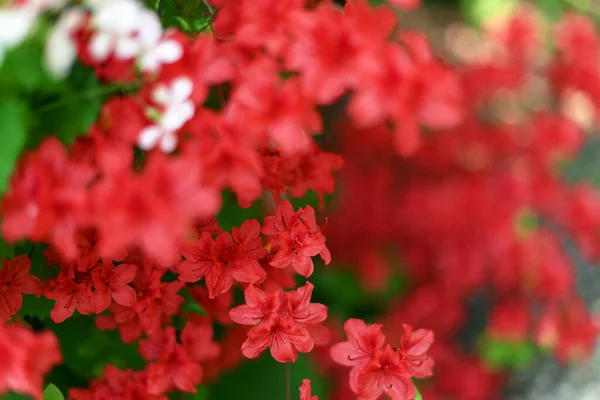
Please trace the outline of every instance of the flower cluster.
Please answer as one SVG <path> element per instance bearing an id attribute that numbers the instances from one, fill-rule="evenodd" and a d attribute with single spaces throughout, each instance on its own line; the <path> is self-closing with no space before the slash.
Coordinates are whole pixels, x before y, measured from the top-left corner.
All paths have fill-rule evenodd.
<path id="1" fill-rule="evenodd" d="M 422 329 L 414 330 L 408 325 L 403 325 L 404 333 L 400 340 L 400 347 L 396 349 L 392 348 L 390 344 L 385 344 L 386 339 L 380 324 L 368 325 L 361 320 L 355 319 L 350 319 L 343 325 L 349 340 L 335 344 L 331 348 L 331 355 L 334 361 L 342 365 L 352 367 L 350 374 L 350 387 L 359 399 L 376 400 L 384 393 L 388 394 L 392 399 L 414 399 L 416 395 L 415 387 L 411 379 L 413 377 L 424 378 L 432 375 L 434 363 L 432 358 L 426 354 L 433 341 L 433 333 L 429 330 Z"/>
<path id="2" fill-rule="evenodd" d="M 82 64 L 103 83 L 120 88 L 120 94 L 109 97 L 88 132 L 67 145 L 52 135 L 21 156 L 0 204 L 2 238 L 11 243 L 23 242 L 44 253 L 44 274 L 32 274 L 34 256 L 21 253 L 2 261 L 0 280 L 0 392 L 13 391 L 41 398 L 42 376 L 60 360 L 56 340 L 49 331 L 38 335 L 20 325 L 23 294 L 54 302 L 48 317 L 57 325 L 79 314 L 92 316 L 99 330 L 118 330 L 123 343 L 136 343 L 145 365 L 136 370 L 108 365 L 88 387 L 69 389 L 73 400 L 118 399 L 166 400 L 175 391 L 188 392 L 268 350 L 279 363 L 294 363 L 302 353 L 313 352 L 341 383 L 332 398 L 413 400 L 418 394 L 411 378 L 431 377 L 435 358 L 439 375 L 423 389 L 429 399 L 488 400 L 500 383 L 500 374 L 484 368 L 482 361 L 456 346 L 458 331 L 468 322 L 468 301 L 486 287 L 492 304 L 485 335 L 499 340 L 530 341 L 549 348 L 564 362 L 582 358 L 593 347 L 599 329 L 577 295 L 571 262 L 563 249 L 555 226 L 569 232 L 588 256 L 599 256 L 600 194 L 588 185 L 567 185 L 560 174 L 560 162 L 572 159 L 584 143 L 583 125 L 557 104 L 568 103 L 574 92 L 589 99 L 596 112 L 599 43 L 591 22 L 568 14 L 556 29 L 557 50 L 540 69 L 536 20 L 526 13 L 492 36 L 499 50 L 493 58 L 451 68 L 435 56 L 423 34 L 401 30 L 396 12 L 388 7 L 371 7 L 366 0 L 348 0 L 343 9 L 326 0 L 215 0 L 203 3 L 215 17 L 207 31 L 190 34 L 163 26 L 159 15 L 136 0 L 85 0 L 66 5 L 61 2 L 18 0 L 0 8 L 0 56 L 30 33 L 33 22 L 52 6 L 54 23 L 46 44 L 46 67 L 58 80 L 67 77 L 74 62 Z M 328 306 L 311 302 L 317 255 L 324 265 L 333 262 L 352 261 L 368 290 L 378 291 L 394 272 L 381 251 L 391 243 L 401 254 L 412 284 L 410 292 L 378 317 L 385 325 L 350 318 L 344 326 L 348 339 L 327 348 L 339 326 L 327 320 Z M 223 195 L 232 195 L 240 210 L 263 206 L 264 220 L 244 217 L 229 230 L 220 220 L 233 210 L 224 206 Z M 313 206 L 294 207 L 291 201 L 313 192 L 328 218 L 321 224 Z M 335 176 L 341 169 L 342 193 L 333 210 L 325 207 L 325 196 L 335 192 Z M 309 379 L 300 386 L 301 400 L 315 400 Z M 419 0 L 392 0 L 402 9 L 416 9 Z M 191 302 L 202 311 L 202 317 L 183 306 Z M 235 301 L 243 289 L 245 304 Z"/>
<path id="3" fill-rule="evenodd" d="M 319 338 L 320 325 L 327 317 L 327 309 L 323 304 L 310 303 L 313 288 L 312 284 L 308 283 L 294 291 L 287 292 L 279 291 L 267 293 L 250 284 L 246 289 L 245 294 L 246 304 L 235 307 L 229 313 L 231 319 L 238 324 L 254 326 L 249 332 L 248 337 L 242 346 L 242 353 L 249 358 L 255 358 L 268 347 L 274 359 L 283 363 L 296 361 L 298 357 L 298 352 L 305 353 L 309 352 L 313 349 L 315 342 L 315 336 Z"/>
<path id="4" fill-rule="evenodd" d="M 531 11 L 514 16 L 504 28 L 492 30 L 495 54 L 460 68 L 462 90 L 467 100 L 463 121 L 454 129 L 436 131 L 413 156 L 399 160 L 391 147 L 389 126 L 361 129 L 343 120 L 338 147 L 346 162 L 341 181 L 344 196 L 328 214 L 328 244 L 338 261 L 350 261 L 370 291 L 382 290 L 392 275 L 407 272 L 413 284 L 407 296 L 393 303 L 382 319 L 389 335 L 400 329 L 404 323 L 431 329 L 436 332 L 436 343 L 430 351 L 436 360 L 436 379 L 423 390 L 423 396 L 430 399 L 486 400 L 496 395 L 503 381 L 502 368 L 495 369 L 457 343 L 460 332 L 473 323 L 472 300 L 486 305 L 487 323 L 480 335 L 517 346 L 530 343 L 548 350 L 565 363 L 589 357 L 596 344 L 599 326 L 578 295 L 575 284 L 575 265 L 566 252 L 563 237 L 570 235 L 592 262 L 598 261 L 598 191 L 586 183 L 567 183 L 562 175 L 564 163 L 573 160 L 586 141 L 585 129 L 596 121 L 579 121 L 567 105 L 576 97 L 596 111 L 593 78 L 585 78 L 581 69 L 598 74 L 596 56 L 590 55 L 584 64 L 582 56 L 598 52 L 597 33 L 591 22 L 581 16 L 566 15 L 555 30 L 556 53 L 539 55 L 542 34 Z M 385 250 L 392 244 L 403 258 L 402 271 L 385 257 Z M 468 391 L 462 382 L 474 382 Z M 460 378 L 453 371 L 461 369 Z"/>

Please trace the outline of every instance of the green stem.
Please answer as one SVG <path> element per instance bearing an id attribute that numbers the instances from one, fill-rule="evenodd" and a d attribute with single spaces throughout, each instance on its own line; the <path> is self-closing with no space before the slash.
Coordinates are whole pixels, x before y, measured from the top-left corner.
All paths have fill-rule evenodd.
<path id="1" fill-rule="evenodd" d="M 60 99 L 56 101 L 45 105 L 33 111 L 36 113 L 43 113 L 65 106 L 74 102 L 79 101 L 93 97 L 105 95 L 115 93 L 121 91 L 129 92 L 131 90 L 135 89 L 140 85 L 137 83 L 129 85 L 113 85 L 105 86 L 96 90 L 92 90 L 85 92 L 80 93 L 76 95 L 65 98 Z"/>

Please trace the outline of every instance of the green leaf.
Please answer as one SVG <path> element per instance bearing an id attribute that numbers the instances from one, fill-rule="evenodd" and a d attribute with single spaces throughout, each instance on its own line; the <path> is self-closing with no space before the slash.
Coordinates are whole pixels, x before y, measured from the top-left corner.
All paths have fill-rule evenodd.
<path id="1" fill-rule="evenodd" d="M 422 396 L 420 392 L 416 386 L 415 387 L 416 393 L 415 400 L 422 400 Z"/>
<path id="2" fill-rule="evenodd" d="M 56 324 L 51 321 L 46 321 L 45 327 L 53 331 L 59 340 L 65 366 L 83 376 L 96 377 L 101 374 L 106 364 L 110 363 L 120 368 L 142 369 L 145 364 L 137 350 L 137 343 L 127 344 L 123 343 L 117 331 L 104 331 L 97 329 L 91 316 L 83 316 L 76 314 L 62 323 Z"/>
<path id="3" fill-rule="evenodd" d="M 45 78 L 47 78 L 43 63 L 43 49 L 40 43 L 33 39 L 29 39 L 18 46 L 8 51 L 4 60 L 0 67 L 0 93 L 7 91 L 24 91 L 29 92 L 40 87 Z"/>
<path id="4" fill-rule="evenodd" d="M 207 313 L 203 308 L 191 295 L 187 290 L 183 290 L 179 293 L 184 297 L 185 300 L 181 307 L 182 310 L 190 312 L 201 315 L 206 315 Z"/>
<path id="5" fill-rule="evenodd" d="M 46 388 L 43 393 L 43 399 L 46 400 L 64 400 L 64 396 L 61 392 L 54 384 L 50 383 Z"/>
<path id="6" fill-rule="evenodd" d="M 461 0 L 461 9 L 471 23 L 480 26 L 492 19 L 500 18 L 509 14 L 514 10 L 517 5 L 517 0 Z"/>
<path id="7" fill-rule="evenodd" d="M 21 316 L 33 316 L 38 318 L 43 321 L 50 319 L 50 311 L 52 310 L 54 303 L 53 301 L 41 296 L 37 297 L 32 294 L 28 295 L 23 295 L 23 304 L 21 308 L 18 313 Z"/>
<path id="8" fill-rule="evenodd" d="M 68 87 L 59 95 L 37 101 L 38 105 L 34 111 L 36 119 L 35 133 L 37 141 L 50 134 L 57 135 L 65 145 L 71 144 L 78 135 L 86 134 L 91 124 L 95 122 L 105 98 L 111 88 L 101 86 L 93 71 L 80 64 L 76 64 L 68 80 Z"/>
<path id="9" fill-rule="evenodd" d="M 8 180 L 12 172 L 27 138 L 28 131 L 27 126 L 28 111 L 24 103 L 15 97 L 0 98 L 0 119 L 1 123 L 0 128 L 0 193 L 2 193 L 8 188 Z"/>

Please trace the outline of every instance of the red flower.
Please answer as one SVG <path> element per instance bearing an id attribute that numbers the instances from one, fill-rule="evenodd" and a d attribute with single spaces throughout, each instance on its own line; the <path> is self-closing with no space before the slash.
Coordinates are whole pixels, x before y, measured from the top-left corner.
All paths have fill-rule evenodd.
<path id="1" fill-rule="evenodd" d="M 308 379 L 303 379 L 301 385 L 299 389 L 300 393 L 300 399 L 298 400 L 318 400 L 318 396 L 314 395 L 313 397 L 312 392 L 312 388 L 311 381 Z"/>
<path id="2" fill-rule="evenodd" d="M 190 356 L 187 350 L 182 346 L 176 342 L 175 328 L 171 326 L 160 332 L 155 332 L 147 339 L 140 341 L 140 351 L 143 357 L 149 361 L 153 361 L 147 368 L 148 393 L 155 395 L 163 394 L 175 388 L 182 391 L 194 393 L 198 392 L 194 386 L 200 383 L 202 376 L 202 367 L 194 360 Z"/>
<path id="3" fill-rule="evenodd" d="M 123 306 L 132 307 L 136 304 L 137 299 L 137 295 L 134 289 L 127 284 L 132 282 L 136 274 L 137 266 L 130 264 L 121 264 L 116 267 L 111 263 L 105 262 L 96 267 L 92 272 L 92 277 L 94 288 L 92 302 L 96 313 L 101 313 L 109 307 L 111 302 L 111 296 L 114 301 Z"/>
<path id="4" fill-rule="evenodd" d="M 221 346 L 217 343 L 213 341 L 213 328 L 209 321 L 197 319 L 191 319 L 186 324 L 181 334 L 181 339 L 182 345 L 195 361 L 199 362 L 203 362 L 216 359 L 221 353 Z"/>
<path id="5" fill-rule="evenodd" d="M 114 254 L 115 250 L 125 246 L 139 245 L 146 255 L 164 265 L 170 265 L 179 247 L 180 239 L 185 233 L 190 221 L 196 218 L 209 216 L 219 208 L 220 201 L 214 188 L 203 186 L 201 168 L 197 161 L 183 157 L 171 159 L 161 153 L 152 153 L 141 176 L 125 170 L 116 177 L 105 180 L 96 185 L 91 195 L 94 199 L 93 213 L 97 217 L 92 217 L 98 225 L 102 240 L 99 244 L 100 254 Z"/>
<path id="6" fill-rule="evenodd" d="M 383 325 L 379 324 L 367 325 L 362 320 L 356 319 L 350 319 L 343 325 L 349 340 L 344 342 L 337 343 L 331 347 L 331 357 L 340 364 L 347 366 L 361 366 L 367 363 L 383 346 L 385 342 L 385 337 L 381 330 Z"/>
<path id="7" fill-rule="evenodd" d="M 405 368 L 406 368 L 412 377 L 423 378 L 433 375 L 432 371 L 434 364 L 433 359 L 426 353 L 434 341 L 434 335 L 431 330 L 423 329 L 414 330 L 410 325 L 403 324 L 404 333 L 401 339 L 401 345 L 398 351 Z"/>
<path id="8" fill-rule="evenodd" d="M 2 233 L 5 240 L 13 241 L 28 238 L 38 241 L 51 243 L 68 258 L 76 257 L 75 231 L 87 199 L 85 190 L 93 175 L 93 171 L 86 167 L 69 161 L 66 149 L 55 137 L 44 140 L 36 152 L 28 154 L 21 161 L 11 179 L 11 184 L 0 205 L 0 210 L 3 217 L 2 226 Z"/>
<path id="9" fill-rule="evenodd" d="M 368 364 L 361 369 L 359 375 L 355 377 L 351 377 L 350 384 L 357 382 L 358 386 L 352 388 L 353 390 L 361 400 L 376 400 L 384 393 L 389 395 L 391 399 L 398 400 L 413 400 L 416 395 L 416 391 L 410 375 L 403 366 L 401 362 L 399 353 L 393 350 L 389 344 L 384 349 L 377 354 Z"/>
<path id="10" fill-rule="evenodd" d="M 309 206 L 294 212 L 290 201 L 284 201 L 279 204 L 275 216 L 265 217 L 262 233 L 271 237 L 271 245 L 278 249 L 269 264 L 277 268 L 284 268 L 291 265 L 299 274 L 305 277 L 311 276 L 315 267 L 311 257 L 319 254 L 327 265 L 331 260 L 331 255 L 325 244 L 325 237 L 316 223 L 315 210 Z"/>
<path id="11" fill-rule="evenodd" d="M 297 351 L 304 353 L 311 351 L 314 346 L 314 339 L 307 329 L 318 324 L 327 318 L 327 308 L 320 304 L 310 303 L 313 285 L 308 282 L 305 286 L 295 291 L 285 293 L 281 291 L 266 293 L 252 285 L 248 286 L 245 291 L 246 304 L 233 308 L 230 312 L 230 317 L 234 322 L 244 325 L 253 325 L 253 328 L 249 331 L 247 339 L 242 346 L 242 353 L 249 358 L 255 358 L 265 349 L 269 348 L 274 359 L 280 362 L 295 362 L 298 357 Z"/>
<path id="12" fill-rule="evenodd" d="M 52 332 L 44 332 L 36 334 L 27 328 L 15 325 L 6 325 L 0 324 L 0 371 L 0 395 L 9 391 L 32 396 L 37 400 L 42 400 L 42 387 L 44 380 L 44 376 L 55 365 L 59 363 L 62 359 L 58 346 L 58 341 Z"/>
<path id="13" fill-rule="evenodd" d="M 396 351 L 389 344 L 384 347 L 385 337 L 381 331 L 382 324 L 366 325 L 363 321 L 349 318 L 344 327 L 350 340 L 338 343 L 331 347 L 330 351 L 332 359 L 342 365 L 353 367 L 350 373 L 350 386 L 352 390 L 360 399 L 375 400 L 384 393 L 388 394 L 392 399 L 411 400 L 415 397 L 416 391 L 411 378 L 416 377 L 423 378 L 431 375 L 434 363 L 432 358 L 426 353 L 433 342 L 433 332 L 423 329 L 414 330 L 408 325 L 404 325 L 404 334 L 401 339 L 401 345 Z"/>
<path id="14" fill-rule="evenodd" d="M 180 280 L 184 282 L 195 282 L 205 276 L 210 299 L 229 291 L 234 281 L 246 283 L 260 283 L 266 278 L 266 273 L 260 265 L 259 260 L 264 257 L 265 253 L 260 237 L 260 224 L 255 220 L 249 220 L 244 222 L 240 228 L 234 228 L 231 235 L 227 232 L 222 232 L 217 235 L 216 240 L 212 238 L 211 234 L 204 232 L 196 243 L 183 247 L 182 252 L 185 259 L 177 268 Z"/>
<path id="15" fill-rule="evenodd" d="M 11 260 L 2 260 L 2 268 L 0 271 L 0 323 L 8 320 L 20 310 L 22 305 L 22 294 L 40 294 L 42 289 L 42 284 L 38 277 L 30 275 L 31 261 L 27 255 L 20 255 Z"/>
<path id="16" fill-rule="evenodd" d="M 58 277 L 50 281 L 46 286 L 44 290 L 44 296 L 51 300 L 55 300 L 54 306 L 50 313 L 52 320 L 56 323 L 62 322 L 71 317 L 75 310 L 84 315 L 93 313 L 94 309 L 91 303 L 92 292 L 91 277 L 85 277 L 85 281 L 79 283 L 65 275 L 61 272 Z"/>
<path id="17" fill-rule="evenodd" d="M 69 399 L 76 400 L 117 399 L 140 400 L 166 400 L 169 398 L 165 395 L 152 395 L 148 393 L 147 371 L 133 371 L 129 369 L 122 371 L 110 364 L 105 367 L 102 377 L 92 382 L 89 389 L 69 389 Z"/>
<path id="18" fill-rule="evenodd" d="M 536 338 L 539 345 L 552 351 L 560 361 L 566 363 L 584 360 L 590 357 L 596 344 L 599 330 L 595 316 L 589 314 L 582 300 L 578 299 L 574 299 L 557 306 L 553 306 L 549 308 L 539 321 L 536 330 Z"/>

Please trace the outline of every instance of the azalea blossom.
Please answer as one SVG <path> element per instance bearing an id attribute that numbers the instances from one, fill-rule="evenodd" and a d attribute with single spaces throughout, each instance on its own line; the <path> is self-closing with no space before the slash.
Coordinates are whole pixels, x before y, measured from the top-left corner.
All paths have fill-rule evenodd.
<path id="1" fill-rule="evenodd" d="M 139 134 L 138 144 L 141 149 L 147 151 L 157 147 L 162 151 L 168 153 L 173 151 L 176 147 L 178 142 L 178 138 L 176 132 L 189 120 L 193 117 L 195 108 L 190 98 L 193 88 L 193 83 L 189 78 L 181 76 L 173 80 L 169 86 L 160 83 L 152 92 L 152 101 L 159 107 L 157 120 L 155 125 L 151 125 L 143 129 Z"/>
<path id="2" fill-rule="evenodd" d="M 254 326 L 248 333 L 248 337 L 242 346 L 242 353 L 249 358 L 254 358 L 269 347 L 272 356 L 277 361 L 283 363 L 296 361 L 298 357 L 298 352 L 305 353 L 311 351 L 314 346 L 314 340 L 308 329 L 319 324 L 327 318 L 327 309 L 324 305 L 310 302 L 313 289 L 313 285 L 308 282 L 296 291 L 285 292 L 279 291 L 269 293 L 261 290 L 253 285 L 249 285 L 244 292 L 246 303 L 230 310 L 230 318 L 238 324 Z"/>
<path id="3" fill-rule="evenodd" d="M 433 342 L 433 333 L 425 329 L 414 330 L 411 326 L 404 324 L 404 332 L 400 341 L 400 346 L 397 350 L 385 343 L 386 339 L 381 330 L 383 326 L 379 324 L 367 325 L 362 320 L 354 319 L 349 319 L 344 326 L 349 340 L 335 344 L 331 347 L 330 352 L 334 361 L 342 365 L 352 367 L 350 374 L 350 387 L 359 399 L 370 400 L 378 400 L 383 393 L 388 394 L 392 399 L 413 400 L 417 394 L 411 377 L 425 378 L 432 375 L 433 359 L 426 353 Z"/>

